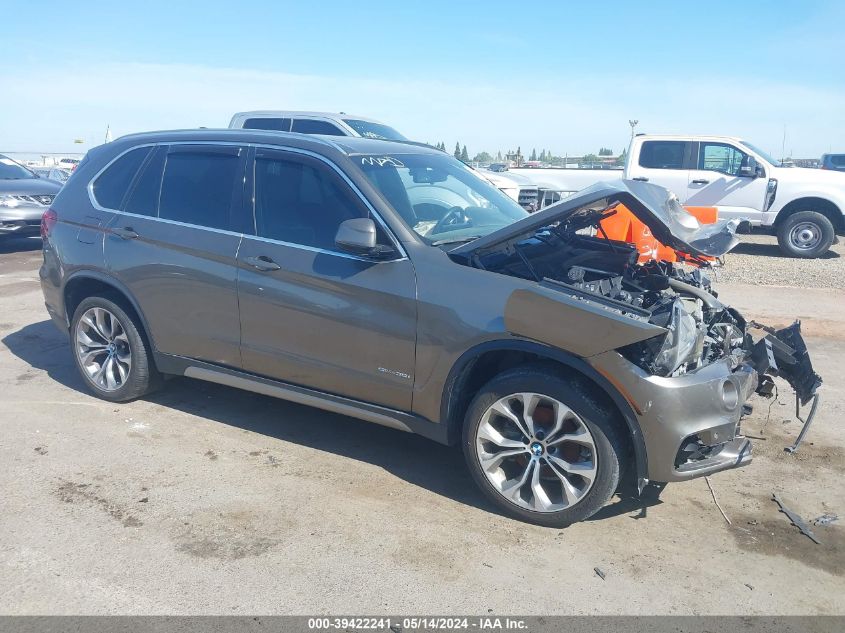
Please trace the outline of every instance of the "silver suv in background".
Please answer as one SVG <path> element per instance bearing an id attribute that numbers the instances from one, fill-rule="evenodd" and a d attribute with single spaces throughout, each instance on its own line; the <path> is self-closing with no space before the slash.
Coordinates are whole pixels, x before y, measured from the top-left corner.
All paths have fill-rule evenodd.
<path id="1" fill-rule="evenodd" d="M 10 158 L 0 154 L 0 236 L 9 234 L 26 235 L 34 235 L 39 233 L 42 215 L 49 207 L 56 195 L 62 187 L 61 183 L 41 177 L 33 171 Z"/>
<path id="2" fill-rule="evenodd" d="M 235 113 L 228 128 L 265 130 L 334 136 L 346 136 L 397 141 L 409 140 L 393 128 L 383 123 L 366 117 L 335 113 L 304 111 L 252 111 Z"/>
<path id="3" fill-rule="evenodd" d="M 162 384 L 162 375 L 180 375 L 245 389 L 325 409 L 462 447 L 471 475 L 484 494 L 501 509 L 524 520 L 559 527 L 591 516 L 607 502 L 624 476 L 637 483 L 681 481 L 748 464 L 752 445 L 741 433 L 740 421 L 754 392 L 771 397 L 775 375 L 787 380 L 803 404 L 813 399 L 819 386 L 797 324 L 777 332 L 748 321 L 718 300 L 705 275 L 666 263 L 638 264 L 638 247 L 589 233 L 621 203 L 645 223 L 661 242 L 694 258 L 721 255 L 735 245 L 735 221 L 699 226 L 667 190 L 647 183 L 621 182 L 598 185 L 531 215 L 464 164 L 441 151 L 421 145 L 349 137 L 335 138 L 250 130 L 199 130 L 132 135 L 91 150 L 45 215 L 41 283 L 49 316 L 69 337 L 73 358 L 86 386 L 101 399 L 118 402 L 139 398 Z"/>

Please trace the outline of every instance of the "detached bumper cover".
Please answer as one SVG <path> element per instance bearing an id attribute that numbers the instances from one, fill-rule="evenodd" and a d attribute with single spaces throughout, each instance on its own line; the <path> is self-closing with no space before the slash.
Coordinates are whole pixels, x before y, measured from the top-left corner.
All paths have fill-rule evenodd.
<path id="1" fill-rule="evenodd" d="M 752 363 L 760 375 L 760 384 L 757 392 L 767 397 L 771 396 L 774 388 L 772 376 L 782 377 L 793 387 L 801 404 L 805 405 L 811 400 L 822 383 L 822 379 L 813 369 L 806 345 L 800 332 L 800 321 L 796 321 L 789 327 L 777 330 L 752 321 L 748 326 L 768 332 L 766 336 L 752 345 Z"/>

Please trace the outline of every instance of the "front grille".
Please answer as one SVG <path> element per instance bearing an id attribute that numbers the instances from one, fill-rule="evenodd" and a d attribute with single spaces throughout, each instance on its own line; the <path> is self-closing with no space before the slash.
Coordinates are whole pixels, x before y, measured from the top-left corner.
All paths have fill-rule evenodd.
<path id="1" fill-rule="evenodd" d="M 38 204 L 44 206 L 49 206 L 53 201 L 56 195 L 52 194 L 37 194 L 33 195 L 15 195 L 11 197 L 26 202 Z"/>

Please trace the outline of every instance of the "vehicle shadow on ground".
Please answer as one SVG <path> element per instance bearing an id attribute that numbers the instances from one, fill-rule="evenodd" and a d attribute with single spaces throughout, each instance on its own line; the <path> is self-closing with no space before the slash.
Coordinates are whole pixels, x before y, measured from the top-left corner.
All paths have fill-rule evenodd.
<path id="1" fill-rule="evenodd" d="M 0 235 L 0 254 L 6 254 L 20 252 L 24 252 L 40 250 L 42 245 L 40 237 L 31 237 L 11 235 Z"/>
<path id="2" fill-rule="evenodd" d="M 749 242 L 740 242 L 735 248 L 731 250 L 730 254 L 739 254 L 772 257 L 790 259 L 794 259 L 786 254 L 775 244 L 768 244 Z M 840 257 L 840 254 L 832 250 L 827 251 L 816 259 L 835 259 Z"/>
<path id="3" fill-rule="evenodd" d="M 501 514 L 476 488 L 465 465 L 460 448 L 443 446 L 418 436 L 258 394 L 192 379 L 179 377 L 168 380 L 161 390 L 144 399 L 162 406 L 252 432 L 375 465 L 410 483 L 450 499 L 496 514 Z M 91 398 L 73 363 L 67 341 L 49 320 L 26 326 L 4 337 L 1 342 L 16 356 L 33 367 L 47 372 L 49 378 Z M 614 501 L 594 516 L 593 520 L 639 511 L 645 518 L 645 508 L 660 502 L 646 497 L 638 498 L 636 492 L 624 489 Z"/>

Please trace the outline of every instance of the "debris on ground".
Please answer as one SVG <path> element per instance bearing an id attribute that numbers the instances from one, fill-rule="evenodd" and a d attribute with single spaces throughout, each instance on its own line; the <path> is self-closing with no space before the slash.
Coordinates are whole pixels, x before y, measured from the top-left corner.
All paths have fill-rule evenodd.
<path id="1" fill-rule="evenodd" d="M 839 520 L 839 516 L 835 514 L 831 513 L 826 513 L 812 520 L 812 524 L 818 526 L 823 526 L 828 525 L 833 522 Z"/>
<path id="2" fill-rule="evenodd" d="M 745 585 L 748 589 L 753 591 L 754 589 L 754 587 L 750 584 L 748 583 L 744 583 L 744 587 Z"/>
<path id="3" fill-rule="evenodd" d="M 144 497 L 137 502 L 142 503 L 146 503 L 150 500 L 149 499 L 148 497 Z"/>
<path id="4" fill-rule="evenodd" d="M 605 580 L 606 576 L 605 572 L 601 569 L 598 567 L 594 567 L 594 570 L 597 575 L 603 580 Z"/>
<path id="5" fill-rule="evenodd" d="M 716 497 L 716 495 L 711 483 L 709 477 L 705 476 L 705 480 L 710 490 L 714 503 L 721 513 L 723 517 L 730 526 L 732 523 L 720 505 Z"/>
<path id="6" fill-rule="evenodd" d="M 781 512 L 785 514 L 789 518 L 793 525 L 797 527 L 801 532 L 817 544 L 822 544 L 805 523 L 802 518 L 784 505 L 782 501 L 778 498 L 777 494 L 773 493 L 772 498 L 778 505 Z"/>

